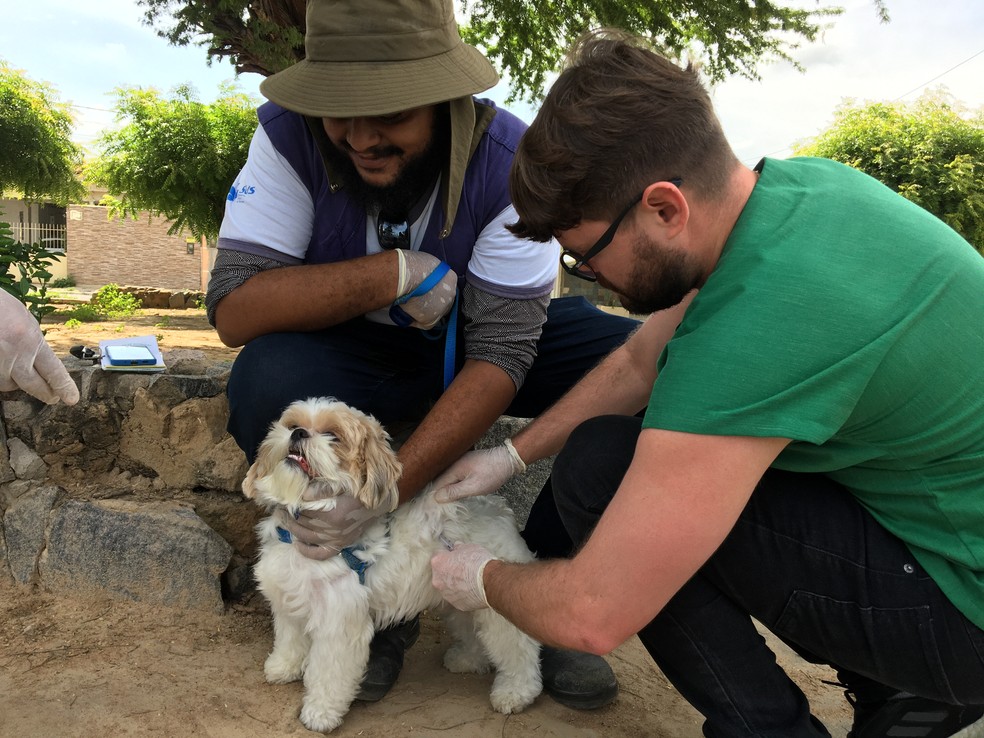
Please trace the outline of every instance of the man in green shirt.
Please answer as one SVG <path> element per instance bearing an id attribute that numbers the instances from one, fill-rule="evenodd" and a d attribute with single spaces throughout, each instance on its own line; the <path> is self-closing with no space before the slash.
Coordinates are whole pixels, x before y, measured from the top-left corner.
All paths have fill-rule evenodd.
<path id="1" fill-rule="evenodd" d="M 752 171 L 735 160 L 695 70 L 679 68 L 625 35 L 601 31 L 586 38 L 547 98 L 514 160 L 511 188 L 519 219 L 512 231 L 537 240 L 558 237 L 567 271 L 611 287 L 633 311 L 653 314 L 628 342 L 505 447 L 467 454 L 436 481 L 445 499 L 488 493 L 525 464 L 557 452 L 553 485 L 564 526 L 581 547 L 575 558 L 520 566 L 498 561 L 467 542 L 434 557 L 434 581 L 452 603 L 464 609 L 491 606 L 541 641 L 604 654 L 636 632 L 663 672 L 704 716 L 706 736 L 828 736 L 799 689 L 778 666 L 752 622 L 759 621 L 807 658 L 835 666 L 856 711 L 850 737 L 984 735 L 984 260 L 951 228 L 866 175 L 834 162 L 818 159 L 764 160 Z"/>

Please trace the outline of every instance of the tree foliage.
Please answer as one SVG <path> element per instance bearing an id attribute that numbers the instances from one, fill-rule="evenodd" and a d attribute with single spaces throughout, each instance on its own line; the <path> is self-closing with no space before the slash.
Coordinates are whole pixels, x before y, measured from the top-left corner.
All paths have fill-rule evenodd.
<path id="1" fill-rule="evenodd" d="M 227 192 L 246 159 L 250 140 L 257 124 L 255 109 L 257 101 L 232 86 L 225 86 L 215 103 L 200 104 L 192 88 L 182 85 L 169 96 L 162 96 L 156 89 L 122 88 L 117 90 L 116 113 L 122 127 L 104 133 L 98 142 L 99 156 L 87 167 L 86 175 L 90 180 L 107 188 L 110 194 L 111 215 L 135 217 L 138 211 L 145 210 L 173 219 L 172 234 L 187 229 L 195 237 L 217 237 Z"/>
<path id="2" fill-rule="evenodd" d="M 968 240 L 979 251 L 984 253 L 984 107 L 971 116 L 962 115 L 962 108 L 945 91 L 929 91 L 913 103 L 894 102 L 846 103 L 836 112 L 834 123 L 820 135 L 796 149 L 797 154 L 835 159 L 867 173 L 940 218 Z"/>
<path id="3" fill-rule="evenodd" d="M 208 60 L 229 58 L 239 73 L 254 72 L 267 76 L 281 70 L 304 57 L 305 0 L 137 0 L 145 10 L 144 20 L 173 45 L 180 46 L 196 43 L 208 44 Z"/>
<path id="4" fill-rule="evenodd" d="M 704 75 L 713 83 L 735 74 L 757 80 L 757 65 L 763 60 L 781 59 L 799 66 L 789 54 L 803 39 L 814 42 L 826 19 L 841 13 L 840 8 L 794 9 L 770 2 L 691 0 L 506 0 L 463 1 L 469 17 L 461 29 L 463 38 L 484 50 L 488 56 L 511 80 L 511 97 L 535 101 L 543 96 L 550 73 L 558 69 L 572 43 L 587 30 L 599 27 L 615 27 L 646 37 L 671 57 L 687 56 L 701 62 Z"/>
<path id="5" fill-rule="evenodd" d="M 703 64 L 704 72 L 712 83 L 734 73 L 756 79 L 758 62 L 778 58 L 795 63 L 788 54 L 803 40 L 814 41 L 828 19 L 841 13 L 841 8 L 796 9 L 768 1 L 730 0 L 724 3 L 708 0 L 470 0 L 456 0 L 465 19 L 460 31 L 466 40 L 484 50 L 493 63 L 510 77 L 511 97 L 535 101 L 543 95 L 548 75 L 557 69 L 571 43 L 586 30 L 601 26 L 616 27 L 643 35 L 672 55 L 688 54 Z M 209 59 L 228 58 L 239 72 L 256 72 L 268 76 L 304 57 L 305 0 L 137 0 L 145 10 L 145 21 L 172 44 L 205 43 Z M 887 19 L 883 0 L 872 0 L 877 13 Z"/>
<path id="6" fill-rule="evenodd" d="M 50 200 L 62 204 L 83 197 L 86 191 L 77 176 L 82 160 L 82 149 L 71 141 L 73 119 L 66 105 L 58 101 L 56 94 L 48 84 L 29 80 L 22 71 L 11 68 L 5 61 L 0 60 L 0 191 L 7 189 L 18 191 L 28 200 Z"/>

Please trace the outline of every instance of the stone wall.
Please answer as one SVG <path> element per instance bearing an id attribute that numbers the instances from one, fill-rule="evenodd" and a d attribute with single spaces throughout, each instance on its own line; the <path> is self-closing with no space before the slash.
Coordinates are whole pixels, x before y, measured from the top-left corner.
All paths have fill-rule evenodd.
<path id="1" fill-rule="evenodd" d="M 242 453 L 225 430 L 227 411 L 225 388 L 230 363 L 209 364 L 199 351 L 180 350 L 163 353 L 168 370 L 161 374 L 112 373 L 73 358 L 64 360 L 80 389 L 81 399 L 76 406 L 48 406 L 19 391 L 0 394 L 0 577 L 66 594 L 91 590 L 163 605 L 219 610 L 253 588 L 251 565 L 256 553 L 254 528 L 261 515 L 260 509 L 242 496 L 239 488 L 247 467 Z M 550 461 L 538 464 L 502 489 L 522 524 L 549 471 Z M 515 433 L 525 421 L 502 417 L 479 445 L 492 445 Z"/>

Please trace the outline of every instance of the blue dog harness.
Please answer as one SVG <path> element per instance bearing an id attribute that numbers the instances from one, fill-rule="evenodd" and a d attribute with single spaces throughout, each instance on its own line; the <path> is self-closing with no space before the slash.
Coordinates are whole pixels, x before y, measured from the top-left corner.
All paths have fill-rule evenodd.
<path id="1" fill-rule="evenodd" d="M 341 549 L 340 554 L 346 563 L 358 576 L 360 584 L 364 585 L 366 572 L 372 563 L 361 559 L 356 556 L 354 552 L 364 550 L 364 546 L 358 545 Z M 283 528 L 278 526 L 276 530 L 278 538 L 282 543 L 291 544 L 293 541 L 290 532 Z"/>

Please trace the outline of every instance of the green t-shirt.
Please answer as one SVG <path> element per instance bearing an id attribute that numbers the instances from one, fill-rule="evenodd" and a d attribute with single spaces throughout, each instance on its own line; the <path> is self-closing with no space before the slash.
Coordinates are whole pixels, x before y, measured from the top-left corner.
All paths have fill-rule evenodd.
<path id="1" fill-rule="evenodd" d="M 846 486 L 884 527 L 902 539 L 954 604 L 979 627 L 984 627 L 984 259 L 945 224 L 863 173 L 825 159 L 765 160 L 760 178 L 704 288 L 700 290 L 662 356 L 644 426 L 703 434 L 792 438 L 773 466 L 790 471 L 823 473 Z"/>

